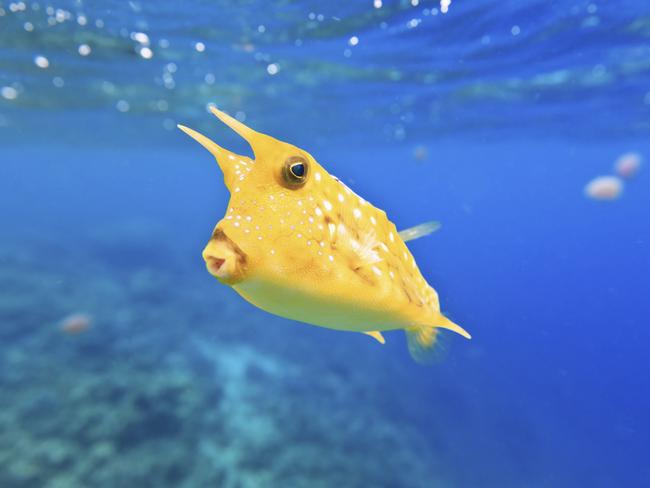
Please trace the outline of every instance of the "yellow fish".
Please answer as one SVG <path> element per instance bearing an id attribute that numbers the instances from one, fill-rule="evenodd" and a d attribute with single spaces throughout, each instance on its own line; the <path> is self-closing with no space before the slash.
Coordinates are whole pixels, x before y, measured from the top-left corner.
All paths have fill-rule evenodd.
<path id="1" fill-rule="evenodd" d="M 370 204 L 329 173 L 307 151 L 253 130 L 222 111 L 212 109 L 214 115 L 245 139 L 253 149 L 255 159 L 232 153 L 192 129 L 179 125 L 180 129 L 196 140 L 213 154 L 224 175 L 224 182 L 231 195 L 225 217 L 218 222 L 202 254 L 209 272 L 255 306 L 275 315 L 327 328 L 365 333 L 384 343 L 381 331 L 405 329 L 410 353 L 417 361 L 424 362 L 430 357 L 439 328 L 449 329 L 469 339 L 468 333 L 441 314 L 437 292 L 425 281 L 404 241 L 428 234 L 437 228 L 434 222 L 399 232 L 383 211 Z"/>

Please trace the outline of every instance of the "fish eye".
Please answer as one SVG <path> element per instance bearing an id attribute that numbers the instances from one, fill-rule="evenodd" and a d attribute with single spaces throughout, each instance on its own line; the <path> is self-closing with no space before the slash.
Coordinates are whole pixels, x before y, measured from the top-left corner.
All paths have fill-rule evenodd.
<path id="1" fill-rule="evenodd" d="M 296 188 L 301 186 L 306 182 L 308 173 L 308 163 L 302 156 L 293 156 L 288 158 L 285 162 L 283 173 L 284 181 L 288 186 Z"/>

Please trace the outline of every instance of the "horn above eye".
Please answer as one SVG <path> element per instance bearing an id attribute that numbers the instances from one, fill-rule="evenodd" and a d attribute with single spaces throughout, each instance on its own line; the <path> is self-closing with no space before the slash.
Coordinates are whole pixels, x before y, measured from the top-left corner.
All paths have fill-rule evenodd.
<path id="1" fill-rule="evenodd" d="M 301 156 L 291 156 L 285 161 L 283 169 L 283 179 L 287 186 L 294 188 L 302 187 L 307 180 L 309 169 L 307 160 Z"/>

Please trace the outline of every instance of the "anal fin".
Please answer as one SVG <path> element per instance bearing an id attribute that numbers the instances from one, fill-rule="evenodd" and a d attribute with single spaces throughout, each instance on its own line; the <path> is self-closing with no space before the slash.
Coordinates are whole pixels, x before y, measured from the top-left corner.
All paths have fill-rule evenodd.
<path id="1" fill-rule="evenodd" d="M 375 339 L 382 344 L 385 344 L 385 339 L 382 334 L 378 331 L 370 331 L 366 332 L 362 332 L 365 334 L 370 336 Z"/>

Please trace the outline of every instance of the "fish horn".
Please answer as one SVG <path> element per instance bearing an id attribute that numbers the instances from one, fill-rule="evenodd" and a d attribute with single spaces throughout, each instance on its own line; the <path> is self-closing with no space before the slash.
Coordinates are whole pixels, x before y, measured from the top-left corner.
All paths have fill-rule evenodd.
<path id="1" fill-rule="evenodd" d="M 212 106 L 211 105 L 210 111 L 218 118 L 248 142 L 252 149 L 256 157 L 257 157 L 263 154 L 265 148 L 273 147 L 273 144 L 277 144 L 276 140 L 270 136 L 263 134 L 252 129 L 226 113 Z"/>
<path id="2" fill-rule="evenodd" d="M 223 148 L 207 137 L 194 130 L 182 125 L 178 124 L 177 127 L 195 140 L 208 150 L 216 159 L 224 175 L 224 181 L 229 190 L 235 177 L 234 170 L 235 161 L 242 159 L 242 157 Z"/>
<path id="3" fill-rule="evenodd" d="M 205 136 L 198 132 L 192 129 L 182 125 L 178 123 L 177 127 L 198 142 L 215 156 L 217 159 L 222 158 L 227 156 L 230 152 L 226 150 Z"/>

